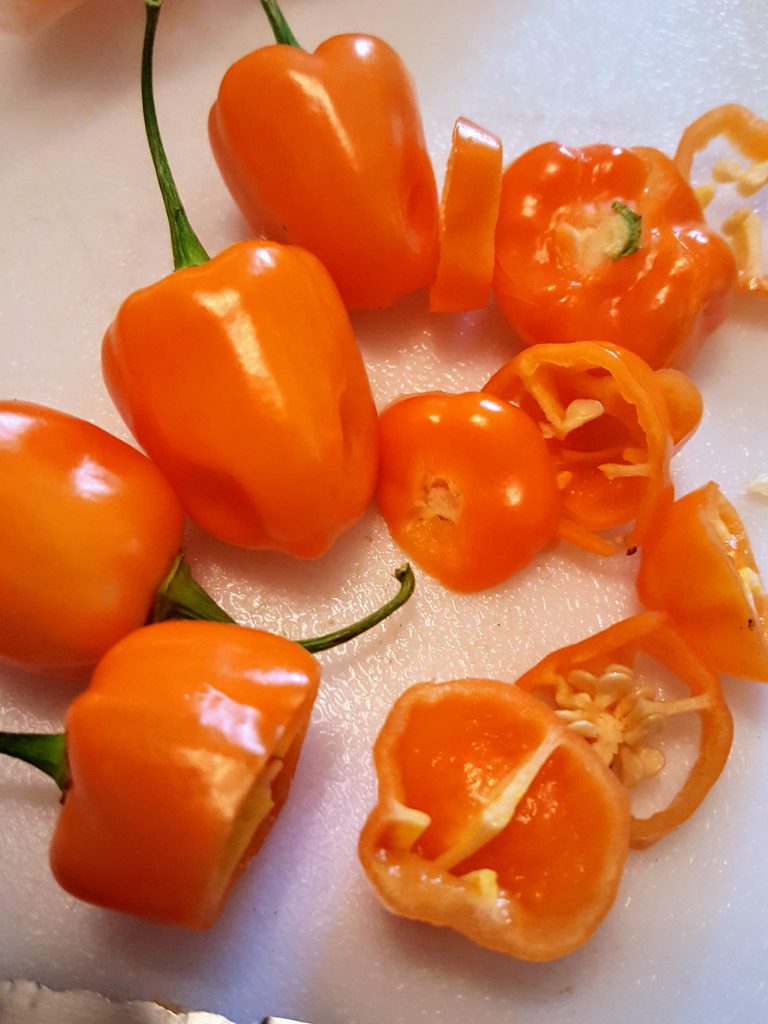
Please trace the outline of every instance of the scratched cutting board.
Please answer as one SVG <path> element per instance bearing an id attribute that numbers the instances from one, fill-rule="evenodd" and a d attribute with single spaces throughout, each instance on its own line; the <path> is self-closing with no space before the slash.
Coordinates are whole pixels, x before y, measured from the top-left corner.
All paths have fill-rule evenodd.
<path id="1" fill-rule="evenodd" d="M 550 650 L 635 611 L 632 559 L 599 561 L 560 546 L 506 585 L 483 595 L 458 598 L 423 577 L 412 605 L 388 625 L 344 651 L 323 656 L 325 679 L 291 800 L 264 851 L 239 884 L 220 923 L 206 935 L 188 934 L 81 905 L 59 891 L 48 874 L 45 849 L 58 807 L 50 784 L 20 767 L 0 767 L 0 977 L 33 977 L 54 988 L 92 988 L 115 998 L 160 999 L 217 1011 L 246 1024 L 269 1012 L 325 1024 L 413 1024 L 417 1021 L 556 1024 L 609 1020 L 756 1024 L 767 1019 L 768 881 L 764 853 L 768 839 L 768 689 L 728 679 L 725 685 L 736 719 L 734 750 L 725 775 L 694 821 L 647 853 L 633 854 L 614 909 L 590 945 L 558 964 L 527 965 L 481 950 L 454 934 L 394 919 L 379 908 L 357 865 L 354 843 L 374 792 L 369 746 L 392 700 L 412 681 L 476 674 L 512 679 Z M 165 224 L 141 130 L 137 77 L 143 13 L 139 0 L 90 0 L 46 32 L 30 39 L 0 39 L 0 325 L 3 395 L 52 403 L 126 436 L 101 383 L 98 359 L 102 332 L 124 295 L 170 270 Z M 755 0 L 592 0 L 487 0 L 470 6 L 454 0 L 285 0 L 285 11 L 298 37 L 310 48 L 333 33 L 355 30 L 377 33 L 399 49 L 416 80 L 439 181 L 455 116 L 466 115 L 502 135 L 508 158 L 543 140 L 653 144 L 672 152 L 683 126 L 706 108 L 733 99 L 768 115 L 768 8 Z M 256 0 L 168 0 L 157 47 L 157 95 L 167 146 L 191 218 L 211 252 L 239 238 L 245 230 L 212 165 L 205 134 L 206 113 L 227 64 L 270 37 Z M 236 617 L 296 636 L 327 628 L 369 610 L 392 588 L 389 574 L 401 558 L 372 511 L 318 563 L 296 564 L 277 556 L 237 552 L 190 531 L 189 553 L 198 576 Z M 707 403 L 703 426 L 673 465 L 679 493 L 715 478 L 734 501 L 752 537 L 759 564 L 768 569 L 768 501 L 745 493 L 748 482 L 768 468 L 768 302 L 741 300 L 692 370 Z M 421 293 L 384 313 L 355 315 L 354 322 L 380 405 L 407 390 L 477 388 L 516 348 L 494 307 L 475 315 L 428 318 Z M 73 688 L 0 669 L 1 727 L 56 728 Z"/>

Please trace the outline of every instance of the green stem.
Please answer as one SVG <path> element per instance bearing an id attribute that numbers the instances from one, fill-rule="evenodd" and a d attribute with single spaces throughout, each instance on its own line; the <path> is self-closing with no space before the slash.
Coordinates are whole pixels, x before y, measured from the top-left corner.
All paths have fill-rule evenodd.
<path id="1" fill-rule="evenodd" d="M 620 251 L 610 256 L 613 260 L 617 260 L 625 256 L 634 254 L 640 250 L 642 216 L 631 210 L 626 204 L 616 199 L 612 204 L 611 209 L 624 219 L 627 229 L 627 239 Z"/>
<path id="2" fill-rule="evenodd" d="M 54 780 L 63 794 L 71 783 L 66 754 L 65 734 L 23 734 L 0 732 L 0 753 L 19 759 L 37 768 Z"/>
<path id="3" fill-rule="evenodd" d="M 236 621 L 214 601 L 201 585 L 194 580 L 188 564 L 180 553 L 175 560 L 169 572 L 159 587 L 149 619 L 150 623 L 181 619 L 232 623 Z"/>
<path id="4" fill-rule="evenodd" d="M 407 564 L 395 570 L 394 575 L 400 585 L 397 594 L 374 612 L 355 623 L 328 634 L 321 636 L 297 641 L 302 647 L 313 653 L 329 649 L 352 639 L 369 630 L 388 617 L 405 603 L 411 596 L 415 587 L 415 579 L 411 566 Z"/>
<path id="5" fill-rule="evenodd" d="M 301 49 L 300 45 L 293 34 L 279 6 L 277 0 L 260 0 L 263 9 L 268 19 L 277 43 L 288 45 Z"/>
<path id="6" fill-rule="evenodd" d="M 154 98 L 153 81 L 153 53 L 157 25 L 163 0 L 145 0 L 146 18 L 141 73 L 142 105 L 146 135 L 158 182 L 168 218 L 175 269 L 201 265 L 209 261 L 209 257 L 191 226 L 178 193 L 169 165 L 166 152 L 160 134 Z"/>

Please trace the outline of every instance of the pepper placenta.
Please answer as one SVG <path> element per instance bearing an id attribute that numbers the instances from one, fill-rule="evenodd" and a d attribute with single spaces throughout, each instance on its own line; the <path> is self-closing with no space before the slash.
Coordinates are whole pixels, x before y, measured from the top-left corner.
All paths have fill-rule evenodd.
<path id="1" fill-rule="evenodd" d="M 698 753 L 681 788 L 668 804 L 645 818 L 632 817 L 631 846 L 645 849 L 687 820 L 695 812 L 720 775 L 726 763 L 733 736 L 733 722 L 716 677 L 708 671 L 676 631 L 667 615 L 648 612 L 628 619 L 582 641 L 551 653 L 517 681 L 518 688 L 547 697 L 560 719 L 592 746 L 593 750 L 628 788 L 657 775 L 665 766 L 664 754 L 648 741 L 670 716 L 695 712 L 700 722 Z M 653 671 L 638 661 L 645 654 L 685 686 L 688 693 L 681 699 L 666 699 L 653 684 Z"/>
<path id="2" fill-rule="evenodd" d="M 452 589 L 468 592 L 495 586 L 519 570 L 556 537 L 560 505 L 553 464 L 535 423 L 520 409 L 481 393 L 452 394 L 428 393 L 407 398 L 390 405 L 380 416 L 380 465 L 376 496 L 379 509 L 397 543 L 418 565 Z"/>
<path id="3" fill-rule="evenodd" d="M 637 580 L 638 594 L 645 607 L 666 611 L 679 631 L 711 671 L 768 682 L 768 601 L 743 522 L 715 483 L 711 482 L 678 500 L 666 513 L 644 548 Z"/>
<path id="4" fill-rule="evenodd" d="M 210 261 L 189 225 L 174 186 L 158 134 L 152 95 L 152 50 L 160 2 L 148 0 L 142 83 L 147 131 L 170 223 L 176 273 L 126 299 L 103 342 L 103 370 L 108 389 L 127 425 L 173 485 L 191 519 L 219 538 L 244 547 L 276 550 L 304 558 L 318 556 L 364 511 L 373 491 L 376 470 L 377 417 L 364 365 L 346 313 L 330 277 L 316 258 L 304 250 L 264 241 L 235 245 Z"/>
<path id="5" fill-rule="evenodd" d="M 436 275 L 429 292 L 429 309 L 434 312 L 454 312 L 483 308 L 488 302 L 494 266 L 494 240 L 501 193 L 502 145 L 499 138 L 466 118 L 460 117 L 454 127 L 440 206 L 439 257 Z"/>
<path id="6" fill-rule="evenodd" d="M 481 945 L 523 959 L 544 961 L 566 955 L 586 942 L 612 905 L 627 855 L 629 831 L 629 801 L 621 784 L 580 739 L 565 727 L 545 704 L 511 685 L 492 680 L 468 679 L 441 684 L 425 683 L 410 688 L 394 705 L 375 744 L 374 757 L 379 786 L 378 799 L 358 842 L 360 861 L 384 904 L 400 915 L 454 928 Z"/>
<path id="7" fill-rule="evenodd" d="M 262 47 L 239 60 L 225 74 L 209 119 L 211 145 L 224 179 L 253 231 L 278 241 L 299 244 L 314 253 L 329 271 L 349 307 L 381 308 L 432 280 L 436 266 L 438 209 L 435 180 L 425 143 L 413 82 L 395 51 L 380 39 L 365 35 L 340 35 L 324 41 L 313 54 L 300 49 L 274 0 L 264 2 L 279 45 Z"/>
<path id="8" fill-rule="evenodd" d="M 669 157 L 652 148 L 625 149 L 599 144 L 575 150 L 552 142 L 535 147 L 514 161 L 504 173 L 496 243 L 496 267 L 492 289 L 502 310 L 524 344 L 570 342 L 593 338 L 627 348 L 644 358 L 653 368 L 688 365 L 704 340 L 723 320 L 735 280 L 735 263 L 726 242 L 707 227 L 694 193 Z"/>
<path id="9" fill-rule="evenodd" d="M 701 397 L 692 382 L 681 372 L 669 369 L 653 372 L 641 358 L 616 346 L 584 341 L 558 345 L 537 345 L 522 351 L 491 378 L 483 391 L 519 405 L 539 425 L 555 467 L 563 501 L 558 536 L 596 554 L 610 555 L 642 543 L 654 522 L 674 498 L 668 463 L 674 446 L 681 444 L 695 429 L 702 415 Z M 600 534 L 632 521 L 626 536 L 617 540 Z"/>
<path id="10" fill-rule="evenodd" d="M 732 247 L 738 270 L 738 290 L 768 295 L 768 269 L 763 263 L 763 222 L 758 211 L 741 202 L 764 190 L 768 182 L 768 122 L 741 105 L 730 103 L 707 111 L 686 128 L 677 147 L 675 161 L 682 175 L 695 184 L 694 159 L 722 136 L 746 162 L 744 165 L 734 158 L 724 158 L 715 162 L 711 169 L 712 182 L 699 182 L 694 190 L 703 208 L 708 207 L 720 186 L 732 185 L 739 204 L 722 223 L 720 229 Z"/>

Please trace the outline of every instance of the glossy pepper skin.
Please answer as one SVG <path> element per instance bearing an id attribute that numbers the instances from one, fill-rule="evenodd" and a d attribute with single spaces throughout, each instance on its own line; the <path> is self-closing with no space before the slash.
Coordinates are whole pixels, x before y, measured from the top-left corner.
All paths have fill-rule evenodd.
<path id="1" fill-rule="evenodd" d="M 379 508 L 395 541 L 422 568 L 454 591 L 471 592 L 494 586 L 510 577 L 555 539 L 560 507 L 554 467 L 535 424 L 523 411 L 481 393 L 449 394 L 437 392 L 408 397 L 390 405 L 380 416 L 380 467 L 376 495 Z"/>
<path id="2" fill-rule="evenodd" d="M 768 601 L 743 522 L 715 483 L 710 483 L 680 498 L 667 512 L 643 549 L 637 580 L 637 592 L 645 607 L 665 611 L 707 667 L 712 671 L 768 682 Z"/>
<path id="3" fill-rule="evenodd" d="M 66 718 L 66 745 L 70 779 L 51 846 L 51 865 L 57 881 L 72 895 L 104 907 L 194 929 L 208 928 L 217 916 L 233 881 L 262 843 L 286 797 L 319 682 L 319 668 L 315 659 L 298 645 L 270 634 L 214 623 L 168 622 L 147 627 L 122 640 L 99 662 L 89 688 L 72 703 Z"/>
<path id="4" fill-rule="evenodd" d="M 654 371 L 637 355 L 617 346 L 588 341 L 567 344 L 537 345 L 523 350 L 492 377 L 483 391 L 518 405 L 540 427 L 556 470 L 563 501 L 557 535 L 571 543 L 600 555 L 611 555 L 642 543 L 654 524 L 674 498 L 668 463 L 673 451 L 693 433 L 701 418 L 703 407 L 697 387 L 680 371 L 669 369 Z M 630 523 L 619 540 L 602 533 Z"/>
<path id="5" fill-rule="evenodd" d="M 591 338 L 633 350 L 654 368 L 688 365 L 705 339 L 723 321 L 736 278 L 735 262 L 726 243 L 707 226 L 693 191 L 669 157 L 652 148 L 623 149 L 602 144 L 575 149 L 552 142 L 535 147 L 514 161 L 504 173 L 496 243 L 495 296 L 504 314 L 524 344 L 571 342 Z M 630 244 L 629 219 L 641 216 L 636 247 Z"/>
<path id="6" fill-rule="evenodd" d="M 400 297 L 430 283 L 436 267 L 438 207 L 435 180 L 426 147 L 413 82 L 394 49 L 376 37 L 348 34 L 327 39 L 311 54 L 288 44 L 263 47 L 239 60 L 226 72 L 208 122 L 211 144 L 222 175 L 252 230 L 276 241 L 299 244 L 314 253 L 328 269 L 348 307 L 376 308 L 388 306 Z"/>
<path id="7" fill-rule="evenodd" d="M 304 249 L 254 241 L 233 246 L 201 266 L 188 267 L 127 298 L 103 340 L 103 373 L 110 393 L 127 426 L 174 487 L 189 517 L 217 538 L 248 548 L 278 550 L 304 559 L 318 556 L 365 510 L 374 489 L 377 460 L 377 417 L 364 365 L 337 289 L 318 260 Z"/>
<path id="8" fill-rule="evenodd" d="M 183 541 L 183 512 L 176 496 L 157 468 L 140 452 L 92 424 L 53 409 L 26 402 L 1 401 L 0 416 L 0 658 L 32 671 L 69 677 L 82 677 L 117 640 L 147 622 L 159 584 L 169 571 Z"/>
<path id="9" fill-rule="evenodd" d="M 632 816 L 630 846 L 641 849 L 648 847 L 686 821 L 697 810 L 723 770 L 730 751 L 734 725 L 718 681 L 680 636 L 670 619 L 663 614 L 647 612 L 622 621 L 582 641 L 549 654 L 516 682 L 521 689 L 550 699 L 560 719 L 592 746 L 593 750 L 629 789 L 658 775 L 665 767 L 664 754 L 654 745 L 653 738 L 667 718 L 680 714 L 696 713 L 700 725 L 698 749 L 683 784 L 667 804 L 645 818 Z M 637 661 L 647 655 L 664 671 L 671 673 L 685 688 L 689 696 L 667 700 L 654 685 L 654 669 Z"/>
<path id="10" fill-rule="evenodd" d="M 378 800 L 361 834 L 358 857 L 383 904 L 399 915 L 453 928 L 480 945 L 524 960 L 547 961 L 566 955 L 588 940 L 613 903 L 627 855 L 629 832 L 629 801 L 622 786 L 579 737 L 570 732 L 544 703 L 509 684 L 493 680 L 467 679 L 440 684 L 426 683 L 409 688 L 394 705 L 375 744 L 374 757 L 379 786 Z"/>

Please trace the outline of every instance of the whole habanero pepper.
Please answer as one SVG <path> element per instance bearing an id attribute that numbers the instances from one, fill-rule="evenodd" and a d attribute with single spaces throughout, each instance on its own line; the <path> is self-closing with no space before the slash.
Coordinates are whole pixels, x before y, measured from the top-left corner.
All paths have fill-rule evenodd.
<path id="1" fill-rule="evenodd" d="M 399 594 L 371 615 L 332 634 L 295 642 L 271 634 L 222 623 L 182 621 L 157 623 L 135 631 L 112 647 L 96 666 L 89 688 L 74 701 L 67 712 L 64 733 L 28 735 L 0 732 L 0 752 L 36 766 L 55 780 L 62 792 L 62 806 L 50 853 L 51 868 L 61 886 L 76 897 L 106 908 L 195 929 L 209 928 L 219 913 L 232 884 L 261 845 L 287 797 L 319 683 L 320 668 L 309 652 L 326 650 L 359 635 L 400 607 L 413 590 L 413 574 L 403 569 Z"/>
<path id="2" fill-rule="evenodd" d="M 344 307 L 327 272 L 311 253 L 270 241 L 237 244 L 210 260 L 190 227 L 175 187 L 159 135 L 152 91 L 152 51 L 162 0 L 146 0 L 147 21 L 142 66 L 142 91 L 147 134 L 169 220 L 176 273 L 126 298 L 103 342 L 103 372 L 110 393 L 127 426 L 174 487 L 189 517 L 218 538 L 244 547 L 275 550 L 304 558 L 320 555 L 366 509 L 376 479 L 377 419 L 366 371 Z"/>
<path id="3" fill-rule="evenodd" d="M 411 78 L 395 51 L 379 38 L 348 33 L 325 40 L 313 54 L 301 50 L 274 0 L 261 0 L 279 45 L 262 47 L 239 60 L 226 72 L 209 118 L 211 146 L 225 181 L 252 230 L 280 241 L 299 244 L 314 253 L 330 272 L 348 307 L 384 308 L 400 297 L 430 283 L 436 268 L 438 211 L 436 187 Z"/>
<path id="4" fill-rule="evenodd" d="M 602 144 L 575 149 L 552 142 L 537 146 L 516 159 L 504 172 L 496 242 L 496 263 L 493 292 L 505 316 L 525 344 L 573 342 L 589 338 L 619 345 L 636 353 L 654 368 L 688 365 L 704 341 L 723 321 L 736 278 L 734 259 L 725 241 L 708 228 L 691 187 L 670 158 L 650 147 L 624 149 Z"/>
<path id="5" fill-rule="evenodd" d="M 674 499 L 668 464 L 674 448 L 682 444 L 698 426 L 704 408 L 696 386 L 682 372 L 668 368 L 654 371 L 637 355 L 618 346 L 586 341 L 565 344 L 537 345 L 523 350 L 493 376 L 483 391 L 516 404 L 538 424 L 556 469 L 563 504 L 557 532 L 560 538 L 597 554 L 610 555 L 640 545 L 658 518 Z M 601 535 L 631 521 L 625 536 L 618 539 Z"/>
<path id="6" fill-rule="evenodd" d="M 378 800 L 363 829 L 358 846 L 361 864 L 385 906 L 402 916 L 452 928 L 482 946 L 526 960 L 547 961 L 569 954 L 587 941 L 613 904 L 628 852 L 630 802 L 621 784 L 580 738 L 567 729 L 547 705 L 514 686 L 497 680 L 467 679 L 438 684 L 424 683 L 411 687 L 394 704 L 375 744 L 374 757 L 379 787 Z"/>
<path id="7" fill-rule="evenodd" d="M 681 637 L 668 616 L 657 612 L 647 612 L 622 621 L 582 641 L 553 652 L 517 680 L 517 687 L 548 699 L 560 720 L 592 746 L 592 750 L 628 789 L 656 776 L 665 768 L 665 754 L 650 742 L 669 717 L 692 712 L 698 716 L 700 727 L 697 753 L 678 792 L 663 806 L 646 817 L 631 817 L 630 846 L 641 849 L 648 847 L 692 817 L 720 775 L 729 755 L 733 734 L 733 722 L 718 681 Z M 688 690 L 688 696 L 670 700 L 661 694 L 664 672 L 670 672 Z M 649 666 L 639 660 L 643 655 L 653 659 Z M 662 669 L 659 677 L 652 663 Z"/>

